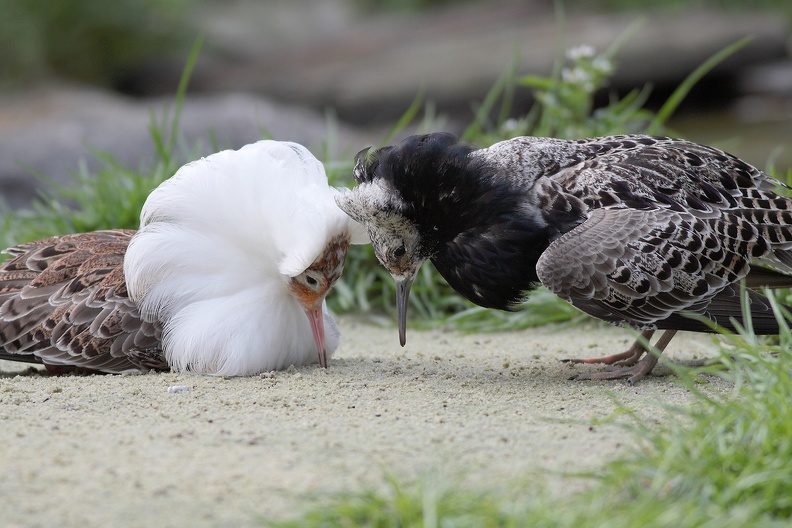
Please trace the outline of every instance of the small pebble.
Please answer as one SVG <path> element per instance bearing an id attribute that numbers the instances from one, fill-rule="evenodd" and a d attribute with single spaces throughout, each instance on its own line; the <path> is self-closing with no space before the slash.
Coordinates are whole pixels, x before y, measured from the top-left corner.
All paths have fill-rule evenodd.
<path id="1" fill-rule="evenodd" d="M 187 386 L 181 385 L 174 385 L 167 388 L 168 393 L 178 393 L 187 392 L 191 389 Z"/>

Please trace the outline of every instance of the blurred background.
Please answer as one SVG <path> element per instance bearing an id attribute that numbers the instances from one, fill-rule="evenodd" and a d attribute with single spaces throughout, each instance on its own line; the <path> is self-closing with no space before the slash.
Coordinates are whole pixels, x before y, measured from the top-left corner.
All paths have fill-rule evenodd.
<path id="1" fill-rule="evenodd" d="M 298 141 L 335 159 L 346 159 L 365 146 L 378 144 L 420 94 L 428 127 L 460 133 L 472 120 L 477 106 L 504 74 L 550 76 L 568 49 L 586 45 L 602 51 L 628 33 L 612 60 L 615 70 L 595 96 L 598 105 L 645 86 L 646 107 L 657 109 L 689 73 L 713 54 L 741 38 L 751 37 L 750 43 L 725 60 L 696 84 L 667 126 L 671 133 L 724 148 L 761 168 L 771 165 L 784 170 L 792 165 L 792 3 L 788 0 L 671 0 L 650 3 L 633 0 L 492 0 L 258 0 L 117 0 L 111 4 L 95 0 L 0 0 L 0 192 L 6 208 L 26 207 L 43 177 L 63 184 L 77 170 L 90 171 L 102 151 L 124 166 L 140 167 L 153 157 L 152 120 L 172 115 L 179 79 L 196 38 L 204 38 L 181 113 L 179 139 L 206 154 L 213 146 L 236 147 L 268 135 L 276 139 Z M 515 89 L 510 111 L 522 116 L 531 105 L 534 92 L 527 86 Z"/>

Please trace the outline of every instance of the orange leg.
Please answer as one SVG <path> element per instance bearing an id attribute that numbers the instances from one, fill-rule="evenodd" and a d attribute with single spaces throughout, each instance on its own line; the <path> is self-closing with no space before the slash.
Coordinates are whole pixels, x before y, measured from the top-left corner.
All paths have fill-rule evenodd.
<path id="1" fill-rule="evenodd" d="M 561 362 L 576 364 L 598 364 L 631 366 L 636 364 L 640 358 L 646 351 L 641 339 L 635 341 L 633 345 L 625 352 L 617 354 L 597 358 L 577 359 L 565 359 Z M 642 338 L 648 343 L 655 331 L 653 330 L 642 331 Z"/>
<path id="2" fill-rule="evenodd" d="M 568 379 L 575 380 L 610 380 L 627 378 L 628 383 L 632 385 L 650 373 L 657 363 L 660 356 L 673 338 L 677 331 L 675 330 L 666 330 L 661 336 L 655 346 L 657 353 L 647 352 L 644 358 L 639 361 L 637 359 L 643 352 L 636 354 L 635 352 L 639 346 L 642 351 L 647 351 L 638 341 L 624 354 L 619 354 L 601 359 L 606 359 L 618 356 L 625 356 L 629 353 L 632 353 L 623 359 L 621 365 L 627 365 L 623 368 L 616 368 L 607 371 L 592 373 L 583 373 L 572 376 Z M 652 331 L 645 331 L 641 335 L 646 338 L 651 336 Z M 614 362 L 605 364 L 613 364 Z"/>

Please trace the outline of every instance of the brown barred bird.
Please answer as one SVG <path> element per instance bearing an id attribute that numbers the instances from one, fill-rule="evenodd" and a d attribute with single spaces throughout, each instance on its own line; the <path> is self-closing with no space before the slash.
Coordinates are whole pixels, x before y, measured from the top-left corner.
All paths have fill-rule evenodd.
<path id="1" fill-rule="evenodd" d="M 541 284 L 585 313 L 619 326 L 628 326 L 641 331 L 643 336 L 627 352 L 593 360 L 569 360 L 576 363 L 618 364 L 622 368 L 577 375 L 577 379 L 627 379 L 632 383 L 651 372 L 658 359 L 643 346 L 657 329 L 664 331 L 655 346 L 661 353 L 677 331 L 711 332 L 714 324 L 732 331 L 741 320 L 740 283 L 745 280 L 754 331 L 760 334 L 778 333 L 778 323 L 768 301 L 755 287 L 792 287 L 792 221 L 792 199 L 775 193 L 782 184 L 743 161 L 720 150 L 679 139 L 633 135 L 570 140 L 520 136 L 479 150 L 444 132 L 406 138 L 400 145 L 357 154 L 354 176 L 359 186 L 335 197 L 338 204 L 349 215 L 366 226 L 378 258 L 396 280 L 400 341 L 405 342 L 407 302 L 411 285 L 422 262 L 428 259 L 455 290 L 479 306 L 508 310 L 522 301 L 527 292 Z"/>

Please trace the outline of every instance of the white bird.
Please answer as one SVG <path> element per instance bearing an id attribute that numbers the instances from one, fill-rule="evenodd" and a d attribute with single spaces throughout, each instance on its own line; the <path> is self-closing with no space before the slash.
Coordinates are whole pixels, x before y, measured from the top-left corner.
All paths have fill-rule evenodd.
<path id="1" fill-rule="evenodd" d="M 54 371 L 95 371 L 112 373 L 168 369 L 218 375 L 241 376 L 317 362 L 325 366 L 341 341 L 336 323 L 326 310 L 325 296 L 341 274 L 349 244 L 369 242 L 364 230 L 335 205 L 336 189 L 329 187 L 322 164 L 303 146 L 290 142 L 260 141 L 235 151 L 222 151 L 186 165 L 149 195 L 141 213 L 140 231 L 114 230 L 52 237 L 7 249 L 12 258 L 0 266 L 0 359 L 41 363 Z"/>

